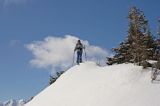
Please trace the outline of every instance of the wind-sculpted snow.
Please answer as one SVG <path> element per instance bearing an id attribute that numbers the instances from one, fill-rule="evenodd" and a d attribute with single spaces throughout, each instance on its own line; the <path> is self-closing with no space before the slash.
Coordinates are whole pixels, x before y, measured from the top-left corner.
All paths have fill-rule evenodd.
<path id="1" fill-rule="evenodd" d="M 91 62 L 86 62 L 88 63 L 82 63 L 81 65 L 73 67 L 63 74 L 55 83 L 48 87 L 43 91 L 36 96 L 27 104 L 24 106 L 159 106 L 160 102 L 159 100 L 160 96 L 160 84 L 156 84 L 152 83 L 150 78 L 151 74 L 151 69 L 145 69 L 145 71 L 142 67 L 133 65 L 134 64 L 126 64 L 116 65 L 101 67 L 97 66 L 96 64 Z"/>

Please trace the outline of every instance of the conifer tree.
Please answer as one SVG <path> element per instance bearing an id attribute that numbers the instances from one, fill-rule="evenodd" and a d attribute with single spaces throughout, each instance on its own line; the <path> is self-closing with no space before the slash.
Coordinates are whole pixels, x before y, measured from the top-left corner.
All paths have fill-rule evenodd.
<path id="1" fill-rule="evenodd" d="M 158 19 L 158 29 L 157 34 L 158 36 L 156 44 L 155 57 L 156 61 L 157 59 L 156 68 L 159 69 L 160 69 L 160 48 L 159 50 L 160 42 L 160 19 Z"/>
<path id="2" fill-rule="evenodd" d="M 56 76 L 50 76 L 49 85 L 53 84 L 64 72 L 65 71 L 60 71 L 62 72 L 58 72 L 57 71 Z"/>
<path id="3" fill-rule="evenodd" d="M 142 62 L 146 61 L 147 59 L 151 59 L 153 57 L 154 49 L 154 42 L 153 38 L 149 29 L 148 20 L 146 20 L 146 19 L 143 12 L 136 8 L 137 7 L 132 7 L 130 11 L 129 12 L 129 18 L 128 16 L 129 21 L 129 25 L 128 38 L 131 42 L 131 46 L 130 50 L 132 54 L 131 54 L 133 57 L 133 62 L 136 63 L 140 64 Z"/>
<path id="4" fill-rule="evenodd" d="M 113 48 L 113 50 L 115 53 L 114 57 L 112 58 L 108 58 L 108 60 L 107 64 L 112 65 L 110 64 L 119 63 L 123 63 L 127 62 L 138 63 L 138 65 L 140 65 L 147 62 L 145 61 L 153 58 L 154 50 L 154 41 L 149 28 L 148 21 L 149 20 L 146 20 L 144 13 L 135 7 L 132 7 L 129 12 L 128 18 L 129 22 L 129 26 L 127 39 L 120 44 L 119 47 L 115 48 Z"/>

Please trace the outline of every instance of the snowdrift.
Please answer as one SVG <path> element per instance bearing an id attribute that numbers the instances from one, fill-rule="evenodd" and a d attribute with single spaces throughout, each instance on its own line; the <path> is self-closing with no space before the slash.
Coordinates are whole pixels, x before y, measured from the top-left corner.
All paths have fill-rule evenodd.
<path id="1" fill-rule="evenodd" d="M 151 83 L 151 69 L 142 69 L 142 67 L 133 65 L 134 64 L 125 64 L 109 66 L 101 67 L 92 62 L 86 62 L 88 63 L 83 63 L 79 66 L 75 66 L 70 69 L 65 73 L 53 84 L 40 93 L 36 96 L 28 103 L 24 106 L 160 106 L 160 100 L 159 102 L 160 94 L 160 84 L 156 83 Z"/>

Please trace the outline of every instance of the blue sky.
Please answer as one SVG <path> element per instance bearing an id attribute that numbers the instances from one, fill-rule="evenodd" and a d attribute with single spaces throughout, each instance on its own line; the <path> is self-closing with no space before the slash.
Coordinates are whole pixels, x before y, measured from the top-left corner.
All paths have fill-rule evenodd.
<path id="1" fill-rule="evenodd" d="M 48 85 L 49 77 L 50 74 L 48 70 L 37 68 L 32 67 L 29 62 L 33 57 L 31 53 L 25 46 L 33 41 L 37 41 L 42 40 L 49 35 L 61 37 L 68 34 L 71 34 L 85 40 L 88 40 L 91 44 L 99 46 L 108 50 L 116 46 L 125 38 L 127 34 L 128 22 L 127 18 L 128 10 L 132 5 L 135 5 L 142 10 L 143 10 L 146 16 L 149 21 L 152 32 L 156 37 L 157 25 L 157 20 L 160 15 L 159 11 L 160 9 L 160 0 L 118 0 L 55 0 L 8 0 L 8 2 L 4 2 L 7 0 L 0 0 L 0 63 L 0 101 L 4 101 L 12 98 L 19 99 L 23 98 L 26 99 L 31 97 L 38 93 Z"/>

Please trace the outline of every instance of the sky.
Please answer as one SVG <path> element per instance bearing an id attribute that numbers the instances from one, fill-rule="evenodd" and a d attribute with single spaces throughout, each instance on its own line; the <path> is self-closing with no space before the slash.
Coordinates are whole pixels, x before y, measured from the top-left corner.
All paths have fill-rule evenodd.
<path id="1" fill-rule="evenodd" d="M 127 17 L 129 8 L 132 6 L 136 6 L 140 9 L 143 10 L 149 22 L 151 30 L 154 36 L 156 36 L 157 28 L 157 20 L 160 16 L 159 9 L 160 11 L 160 0 L 123 0 L 119 1 L 115 0 L 0 0 L 0 101 L 5 101 L 12 98 L 17 99 L 28 99 L 35 95 L 48 86 L 49 78 L 50 74 L 54 72 L 58 69 L 62 67 L 69 67 L 69 65 L 65 66 L 63 62 L 68 62 L 72 63 L 72 58 L 73 53 L 71 51 L 74 46 L 74 44 L 77 39 L 81 39 L 88 47 L 87 51 L 89 59 L 97 56 L 98 55 L 107 56 L 111 55 L 110 52 L 111 48 L 116 47 L 127 36 L 128 22 Z M 98 59 L 103 60 L 99 57 L 93 60 L 98 61 Z M 64 46 L 70 45 L 69 48 Z M 62 57 L 59 61 L 59 59 L 62 54 Z M 65 57 L 70 56 L 67 58 Z"/>

